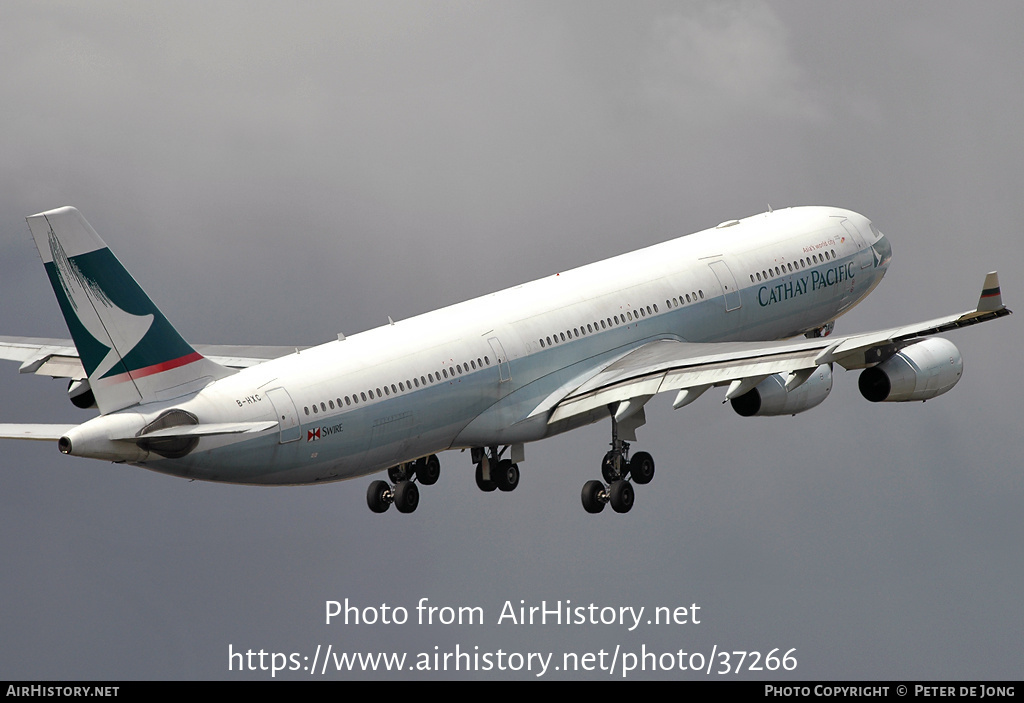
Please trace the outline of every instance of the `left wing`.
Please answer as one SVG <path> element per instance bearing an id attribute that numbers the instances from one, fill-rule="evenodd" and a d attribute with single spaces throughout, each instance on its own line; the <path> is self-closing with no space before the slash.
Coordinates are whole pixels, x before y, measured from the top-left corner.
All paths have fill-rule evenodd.
<path id="1" fill-rule="evenodd" d="M 73 340 L 26 337 L 0 336 L 0 359 L 22 362 L 19 373 L 34 373 L 40 375 L 77 380 L 85 379 L 86 375 Z M 292 353 L 305 347 L 225 345 L 194 345 L 197 352 L 221 365 L 237 369 L 249 367 Z"/>
<path id="2" fill-rule="evenodd" d="M 535 409 L 530 417 L 550 412 L 548 423 L 553 424 L 607 408 L 619 422 L 636 413 L 654 394 L 677 390 L 674 408 L 684 407 L 712 386 L 729 386 L 725 397 L 730 400 L 744 395 L 775 374 L 780 374 L 777 384 L 790 394 L 812 378 L 817 368 L 835 363 L 846 369 L 863 369 L 885 363 L 904 349 L 920 342 L 925 337 L 1009 315 L 1011 311 L 1003 305 L 996 271 L 986 276 L 978 306 L 971 311 L 906 326 L 848 336 L 762 342 L 689 343 L 662 339 L 645 344 L 599 370 L 573 389 L 550 398 Z M 934 368 L 927 353 L 908 357 L 912 372 L 927 382 L 928 372 L 945 373 L 946 360 L 936 360 Z M 959 370 L 950 382 L 938 382 L 905 399 L 925 399 L 949 390 L 959 377 Z"/>

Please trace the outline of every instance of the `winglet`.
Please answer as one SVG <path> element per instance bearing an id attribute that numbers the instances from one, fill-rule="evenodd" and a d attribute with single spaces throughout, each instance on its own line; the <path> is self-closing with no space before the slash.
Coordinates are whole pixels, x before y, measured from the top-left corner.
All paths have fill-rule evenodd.
<path id="1" fill-rule="evenodd" d="M 998 277 L 998 273 L 994 271 L 987 274 L 983 285 L 983 289 L 980 296 L 977 308 L 977 312 L 984 312 L 1000 310 L 1004 307 L 1002 300 Z"/>

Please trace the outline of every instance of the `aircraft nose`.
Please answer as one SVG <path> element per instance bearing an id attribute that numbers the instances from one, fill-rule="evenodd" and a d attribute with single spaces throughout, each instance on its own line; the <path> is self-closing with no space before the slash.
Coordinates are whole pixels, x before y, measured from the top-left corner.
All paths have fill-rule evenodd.
<path id="1" fill-rule="evenodd" d="M 883 234 L 879 233 L 879 238 L 871 247 L 874 253 L 876 268 L 886 268 L 892 256 L 892 250 L 888 238 Z"/>

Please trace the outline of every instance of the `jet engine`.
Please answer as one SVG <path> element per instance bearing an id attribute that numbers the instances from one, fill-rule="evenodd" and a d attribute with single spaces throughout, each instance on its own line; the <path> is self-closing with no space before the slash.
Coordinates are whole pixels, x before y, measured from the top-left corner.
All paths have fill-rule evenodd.
<path id="1" fill-rule="evenodd" d="M 76 407 L 83 409 L 95 408 L 97 407 L 95 398 L 87 379 L 73 380 L 69 382 L 68 394 L 71 401 Z"/>
<path id="2" fill-rule="evenodd" d="M 771 375 L 748 392 L 731 400 L 732 407 L 740 416 L 765 416 L 794 415 L 819 405 L 830 393 L 832 386 L 832 371 L 830 365 L 822 365 L 813 371 L 806 381 L 789 391 L 785 388 L 787 377 L 780 374 Z"/>
<path id="3" fill-rule="evenodd" d="M 871 402 L 900 402 L 930 399 L 949 391 L 962 377 L 963 365 L 961 354 L 954 344 L 943 338 L 932 337 L 906 347 L 885 361 L 873 367 L 865 369 L 860 375 L 858 385 L 863 396 Z"/>

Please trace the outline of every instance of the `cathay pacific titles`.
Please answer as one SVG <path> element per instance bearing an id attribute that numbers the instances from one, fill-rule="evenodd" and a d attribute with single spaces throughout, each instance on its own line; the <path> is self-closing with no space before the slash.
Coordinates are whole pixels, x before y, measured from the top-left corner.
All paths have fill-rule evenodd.
<path id="1" fill-rule="evenodd" d="M 758 289 L 757 298 L 760 306 L 765 307 L 774 303 L 793 298 L 803 294 L 810 290 L 816 290 L 832 286 L 854 277 L 854 265 L 852 261 L 823 271 L 813 270 L 810 275 L 787 281 L 781 282 L 772 287 L 762 286 Z"/>

